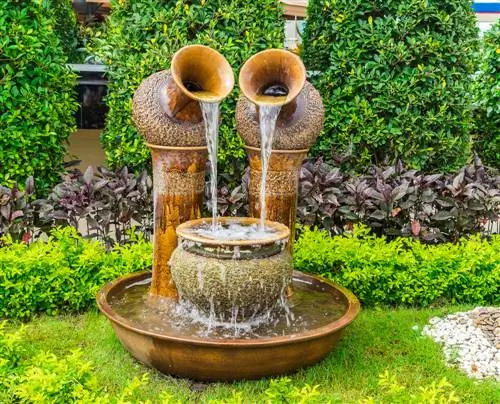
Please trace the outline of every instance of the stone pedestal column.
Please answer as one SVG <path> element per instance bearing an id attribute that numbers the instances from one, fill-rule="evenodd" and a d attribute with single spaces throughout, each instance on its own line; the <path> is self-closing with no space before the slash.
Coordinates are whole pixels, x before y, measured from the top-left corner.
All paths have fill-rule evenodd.
<path id="1" fill-rule="evenodd" d="M 170 257 L 177 244 L 176 227 L 180 224 L 189 220 L 200 218 L 203 198 L 205 179 L 205 169 L 207 157 L 207 147 L 170 147 L 147 144 L 151 151 L 153 172 L 154 208 L 154 229 L 152 283 L 150 293 L 157 296 L 177 298 L 177 291 L 171 275 L 169 264 Z"/>

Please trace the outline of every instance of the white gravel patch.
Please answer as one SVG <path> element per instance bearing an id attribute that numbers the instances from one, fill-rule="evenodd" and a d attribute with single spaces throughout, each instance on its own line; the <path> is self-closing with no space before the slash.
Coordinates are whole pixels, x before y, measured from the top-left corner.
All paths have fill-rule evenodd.
<path id="1" fill-rule="evenodd" d="M 443 318 L 434 317 L 429 320 L 429 324 L 424 327 L 422 333 L 433 338 L 437 342 L 443 345 L 443 350 L 447 363 L 453 366 L 457 366 L 462 369 L 471 377 L 480 379 L 489 378 L 500 379 L 500 308 L 486 308 L 480 307 L 468 312 L 459 312 L 448 315 Z"/>

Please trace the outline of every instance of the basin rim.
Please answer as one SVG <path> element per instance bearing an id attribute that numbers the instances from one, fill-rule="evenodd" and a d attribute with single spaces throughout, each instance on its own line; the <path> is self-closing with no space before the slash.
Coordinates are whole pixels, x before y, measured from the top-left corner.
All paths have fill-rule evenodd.
<path id="1" fill-rule="evenodd" d="M 265 226 L 276 231 L 265 238 L 246 240 L 218 240 L 191 233 L 189 230 L 203 224 L 210 224 L 213 218 L 201 218 L 185 222 L 179 225 L 176 230 L 177 236 L 183 239 L 210 246 L 257 246 L 266 245 L 288 240 L 290 234 L 290 230 L 286 225 L 273 221 L 265 220 Z M 261 219 L 246 217 L 217 217 L 218 223 L 225 224 L 259 225 Z"/>

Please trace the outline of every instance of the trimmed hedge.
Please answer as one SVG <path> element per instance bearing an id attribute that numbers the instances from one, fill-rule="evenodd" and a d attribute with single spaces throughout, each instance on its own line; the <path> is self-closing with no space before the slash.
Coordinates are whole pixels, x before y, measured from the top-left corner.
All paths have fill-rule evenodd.
<path id="1" fill-rule="evenodd" d="M 375 237 L 365 227 L 356 227 L 352 234 L 332 237 L 325 231 L 312 231 L 305 227 L 295 245 L 294 262 L 296 269 L 323 275 L 352 290 L 365 305 L 426 306 L 450 302 L 456 304 L 500 304 L 500 236 L 494 234 L 489 241 L 474 236 L 469 239 L 462 239 L 458 244 L 426 245 L 414 240 L 401 238 L 388 242 L 385 238 Z M 101 242 L 82 239 L 72 227 L 55 229 L 47 241 L 37 241 L 27 245 L 21 242 L 9 242 L 0 249 L 0 318 L 26 319 L 38 313 L 54 314 L 79 311 L 93 306 L 96 293 L 106 283 L 122 275 L 151 268 L 152 258 L 151 244 L 138 237 L 127 245 L 115 247 L 108 251 Z"/>
<path id="2" fill-rule="evenodd" d="M 0 47 L 1 51 L 0 80 L 0 183 L 9 186 L 16 182 L 23 183 L 32 174 L 36 179 L 37 188 L 40 193 L 58 180 L 62 171 L 67 138 L 76 128 L 73 113 L 78 108 L 74 92 L 76 77 L 66 65 L 67 60 L 58 38 L 54 31 L 51 15 L 43 1 L 22 1 L 6 0 L 0 9 Z"/>
<path id="3" fill-rule="evenodd" d="M 223 54 L 237 73 L 245 60 L 258 51 L 272 47 L 282 47 L 284 39 L 283 17 L 280 3 L 274 0 L 251 2 L 244 0 L 227 1 L 217 0 L 200 0 L 188 2 L 165 0 L 138 0 L 134 1 L 112 1 L 111 13 L 107 21 L 107 34 L 95 41 L 94 48 L 108 68 L 109 86 L 107 101 L 109 108 L 105 130 L 102 139 L 109 165 L 115 167 L 126 165 L 135 169 L 141 168 L 149 163 L 149 153 L 132 121 L 131 110 L 133 92 L 146 77 L 159 70 L 167 69 L 173 53 L 185 45 L 199 43 L 213 47 Z M 243 169 L 244 153 L 241 140 L 235 131 L 234 110 L 238 94 L 236 89 L 221 107 L 220 147 L 218 159 L 222 172 L 231 173 L 238 179 L 237 173 Z"/>
<path id="4" fill-rule="evenodd" d="M 345 167 L 362 173 L 371 163 L 379 165 L 387 158 L 389 163 L 399 159 L 409 166 L 429 173 L 435 171 L 450 172 L 464 165 L 470 156 L 471 110 L 472 106 L 471 75 L 477 70 L 475 53 L 478 34 L 475 17 L 469 0 L 432 1 L 410 0 L 310 0 L 303 44 L 303 57 L 308 69 L 318 72 L 313 79 L 324 100 L 326 115 L 324 131 L 313 149 L 313 153 L 323 155 L 330 161 L 333 153 Z"/>
<path id="5" fill-rule="evenodd" d="M 476 79 L 477 108 L 475 112 L 475 150 L 482 159 L 484 164 L 494 167 L 500 168 L 500 20 L 486 33 L 482 42 L 481 51 L 479 55 L 481 62 L 480 72 Z"/>
<path id="6" fill-rule="evenodd" d="M 294 262 L 296 269 L 323 275 L 348 288 L 359 298 L 362 303 L 369 306 L 384 305 L 395 306 L 399 305 L 422 306 L 445 303 L 461 304 L 496 305 L 500 304 L 500 235 L 493 235 L 490 240 L 482 240 L 479 236 L 463 239 L 457 244 L 426 245 L 407 238 L 400 238 L 389 242 L 383 237 L 374 237 L 366 227 L 356 227 L 352 234 L 332 237 L 325 231 L 315 231 L 305 228 L 295 245 Z"/>
<path id="7" fill-rule="evenodd" d="M 151 268 L 152 258 L 151 245 L 140 238 L 136 238 L 134 244 L 119 246 L 107 251 L 102 243 L 83 239 L 72 226 L 61 229 L 54 229 L 47 241 L 37 241 L 28 245 L 21 242 L 7 242 L 6 246 L 0 248 L 0 318 L 11 318 L 26 319 L 38 313 L 57 314 L 61 312 L 74 312 L 89 308 L 94 304 L 97 292 L 106 283 L 122 275 Z"/>

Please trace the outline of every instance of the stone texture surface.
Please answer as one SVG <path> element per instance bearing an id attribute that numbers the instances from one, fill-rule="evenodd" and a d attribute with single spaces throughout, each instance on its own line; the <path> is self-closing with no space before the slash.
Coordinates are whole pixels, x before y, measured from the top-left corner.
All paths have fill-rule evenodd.
<path id="1" fill-rule="evenodd" d="M 481 379 L 490 377 L 500 381 L 500 307 L 478 307 L 471 311 L 454 313 L 441 318 L 436 317 L 429 320 L 429 324 L 424 327 L 423 334 L 431 337 L 437 342 L 442 344 L 445 357 L 449 365 L 455 365 L 462 369 L 471 377 Z"/>
<path id="2" fill-rule="evenodd" d="M 297 98 L 297 102 L 298 106 L 291 122 L 283 123 L 279 116 L 277 122 L 272 145 L 272 150 L 295 150 L 308 149 L 314 142 L 320 133 L 323 127 L 324 115 L 324 109 L 321 97 L 319 93 L 312 84 L 306 82 L 303 89 Z M 242 95 L 241 95 L 236 108 L 236 118 L 237 130 L 247 146 L 260 148 L 260 127 L 256 105 Z"/>
<path id="3" fill-rule="evenodd" d="M 206 146 L 205 129 L 203 119 L 196 123 L 192 123 L 179 121 L 169 116 L 162 105 L 161 100 L 161 93 L 167 93 L 167 89 L 171 76 L 169 71 L 165 70 L 153 74 L 144 80 L 135 92 L 133 99 L 133 119 L 136 126 L 139 131 L 148 143 L 156 145 L 175 147 L 185 147 Z"/>
<path id="4" fill-rule="evenodd" d="M 266 258 L 239 259 L 236 253 L 233 259 L 224 259 L 205 257 L 186 250 L 181 242 L 172 255 L 170 262 L 173 279 L 176 285 L 181 300 L 191 303 L 204 313 L 222 321 L 242 321 L 253 318 L 272 309 L 284 301 L 292 275 L 292 263 L 290 253 L 283 247 L 282 251 Z"/>

